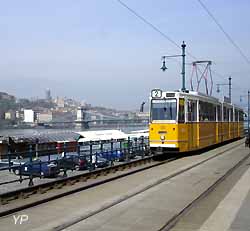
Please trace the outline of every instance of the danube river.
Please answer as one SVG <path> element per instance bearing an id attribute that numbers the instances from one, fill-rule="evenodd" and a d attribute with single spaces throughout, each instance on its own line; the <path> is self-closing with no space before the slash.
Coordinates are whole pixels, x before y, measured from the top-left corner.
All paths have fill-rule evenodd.
<path id="1" fill-rule="evenodd" d="M 35 129 L 0 129 L 0 136 L 6 136 L 4 137 L 11 136 L 16 136 L 14 135 L 22 136 L 41 135 L 55 133 L 74 132 L 84 131 L 97 130 L 107 130 L 107 129 L 111 130 L 116 129 L 121 130 L 126 133 L 128 133 L 132 131 L 148 129 L 148 127 L 144 125 L 140 126 L 125 126 L 127 127 L 120 126 L 108 128 L 107 127 L 103 128 L 102 127 L 98 128 L 94 128 L 86 130 L 74 129 L 47 129 L 43 128 Z"/>

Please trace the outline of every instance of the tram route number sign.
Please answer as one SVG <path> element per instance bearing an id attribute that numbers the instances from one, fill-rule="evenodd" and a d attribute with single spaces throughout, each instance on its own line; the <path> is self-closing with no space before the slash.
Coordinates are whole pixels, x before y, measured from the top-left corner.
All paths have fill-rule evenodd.
<path id="1" fill-rule="evenodd" d="M 161 98 L 162 96 L 162 90 L 158 89 L 153 89 L 151 92 L 151 97 L 154 98 Z"/>

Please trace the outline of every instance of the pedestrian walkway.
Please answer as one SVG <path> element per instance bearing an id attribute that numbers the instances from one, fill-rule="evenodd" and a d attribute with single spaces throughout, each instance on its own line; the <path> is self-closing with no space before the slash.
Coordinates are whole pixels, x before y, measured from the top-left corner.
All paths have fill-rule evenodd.
<path id="1" fill-rule="evenodd" d="M 250 189 L 250 169 L 248 169 L 238 182 L 221 202 L 215 210 L 199 230 L 202 231 L 222 231 L 226 230 L 235 231 L 241 231 L 239 230 L 245 231 L 250 230 Z"/>

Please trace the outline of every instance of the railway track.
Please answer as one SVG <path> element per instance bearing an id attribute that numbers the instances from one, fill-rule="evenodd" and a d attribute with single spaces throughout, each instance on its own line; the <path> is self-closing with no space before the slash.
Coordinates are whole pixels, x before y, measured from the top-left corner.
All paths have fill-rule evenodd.
<path id="1" fill-rule="evenodd" d="M 84 215 L 80 216 L 77 218 L 61 225 L 53 228 L 53 230 L 58 231 L 59 231 L 70 228 L 76 224 L 101 213 L 129 199 L 150 189 L 159 185 L 160 184 L 170 180 L 180 175 L 189 171 L 190 170 L 202 165 L 203 164 L 213 159 L 218 157 L 223 154 L 236 148 L 243 143 L 239 143 L 241 144 L 236 145 L 233 147 L 231 147 L 219 152 L 215 155 L 197 163 L 191 166 L 176 172 L 149 185 L 148 185 L 140 190 L 132 193 L 116 200 L 111 203 L 107 204 L 99 209 Z M 203 198 L 210 192 L 221 182 L 236 169 L 248 158 L 250 157 L 250 154 L 246 156 L 237 163 L 234 167 L 227 171 L 225 175 L 224 175 L 203 193 L 197 198 L 193 201 L 178 214 L 167 221 L 166 224 L 158 231 L 163 231 L 170 230 L 174 225 L 181 217 L 199 201 Z"/>
<path id="2" fill-rule="evenodd" d="M 30 187 L 20 189 L 1 194 L 0 195 L 1 206 L 0 209 L 0 217 L 1 217 L 41 204 L 78 192 L 115 180 L 124 177 L 155 167 L 165 164 L 174 160 L 178 157 L 172 158 L 159 162 L 157 161 L 153 161 L 153 155 L 145 158 L 131 161 L 121 164 L 102 169 L 94 170 L 94 171 L 72 176 L 49 182 L 44 183 Z M 94 179 L 104 176 L 102 177 L 109 176 L 104 179 L 98 180 Z M 86 184 L 89 180 L 94 180 L 96 181 Z M 42 196 L 42 198 L 37 198 L 37 196 Z M 46 193 L 49 194 L 47 197 Z"/>

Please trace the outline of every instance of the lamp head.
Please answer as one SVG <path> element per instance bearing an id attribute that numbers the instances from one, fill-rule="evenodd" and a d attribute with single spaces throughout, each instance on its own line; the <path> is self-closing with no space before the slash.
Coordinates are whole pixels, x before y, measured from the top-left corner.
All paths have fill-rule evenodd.
<path id="1" fill-rule="evenodd" d="M 221 92 L 220 91 L 219 85 L 217 85 L 217 93 Z"/>
<path id="2" fill-rule="evenodd" d="M 166 67 L 165 60 L 163 60 L 163 64 L 161 68 L 159 68 L 163 71 L 165 71 L 169 68 Z"/>

